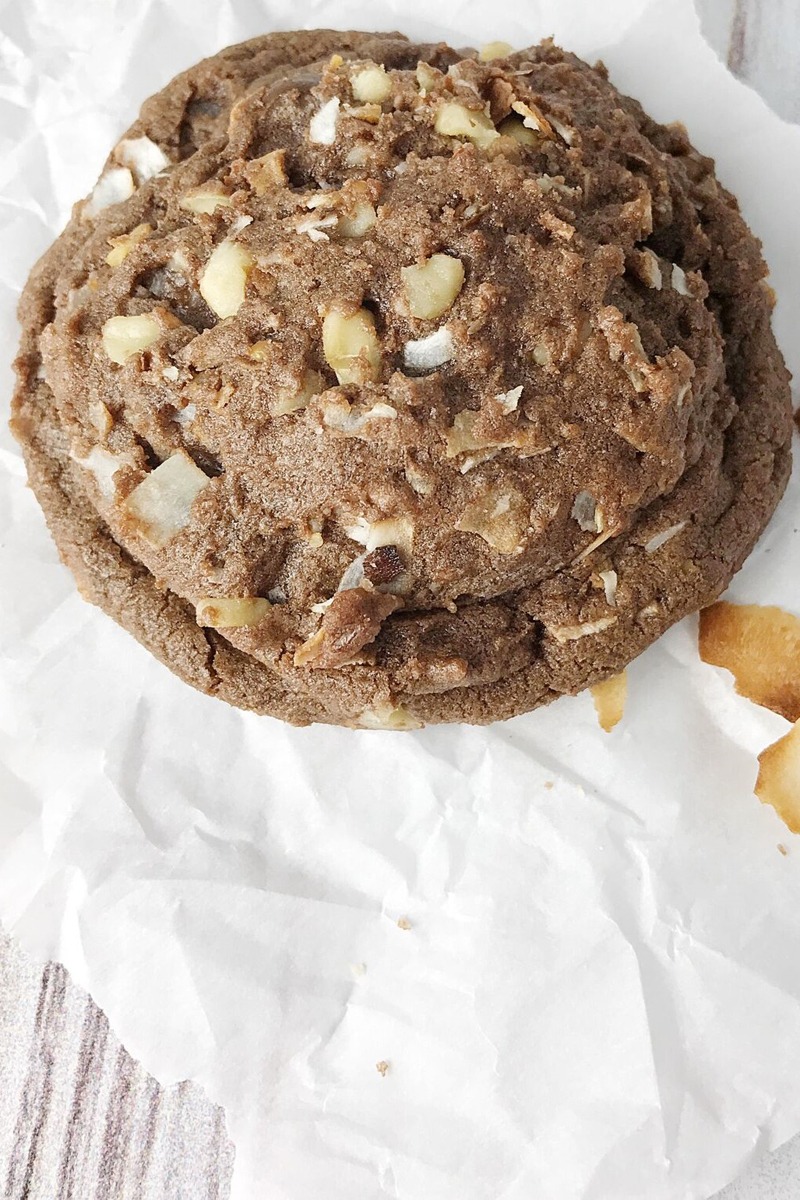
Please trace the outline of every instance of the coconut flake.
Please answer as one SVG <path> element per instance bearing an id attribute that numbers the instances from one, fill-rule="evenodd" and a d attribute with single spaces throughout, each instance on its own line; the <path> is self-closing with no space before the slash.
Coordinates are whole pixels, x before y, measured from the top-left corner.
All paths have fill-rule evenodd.
<path id="1" fill-rule="evenodd" d="M 228 237 L 234 237 L 253 222 L 253 217 L 250 215 L 245 215 L 243 214 L 236 217 L 232 223 L 229 230 Z"/>
<path id="2" fill-rule="evenodd" d="M 435 369 L 451 360 L 454 354 L 454 343 L 452 334 L 446 325 L 442 327 L 423 339 L 408 341 L 404 348 L 404 365 L 409 368 L 422 371 Z"/>
<path id="3" fill-rule="evenodd" d="M 587 491 L 581 491 L 576 497 L 571 510 L 571 517 L 577 521 L 579 526 L 583 531 L 596 533 L 601 531 L 602 525 L 598 520 L 598 513 L 595 498 Z"/>
<path id="4" fill-rule="evenodd" d="M 178 382 L 180 374 L 178 367 L 174 365 L 170 365 L 162 369 L 162 377 L 169 382 Z"/>
<path id="5" fill-rule="evenodd" d="M 518 403 L 523 391 L 523 384 L 504 393 L 497 394 L 495 397 L 506 415 L 517 409 Z"/>
<path id="6" fill-rule="evenodd" d="M 550 123 L 553 128 L 568 146 L 573 146 L 575 130 L 566 125 L 551 115 L 549 118 Z"/>
<path id="7" fill-rule="evenodd" d="M 184 451 L 174 453 L 146 476 L 126 498 L 124 507 L 137 524 L 141 534 L 153 547 L 162 548 L 189 523 L 193 504 L 198 494 L 212 482 Z"/>
<path id="8" fill-rule="evenodd" d="M 617 615 L 600 618 L 591 622 L 587 622 L 575 625 L 563 625 L 549 626 L 548 631 L 562 644 L 601 632 L 615 624 L 618 619 Z"/>
<path id="9" fill-rule="evenodd" d="M 139 184 L 143 183 L 171 165 L 170 161 L 161 148 L 146 135 L 138 138 L 126 139 L 118 144 L 114 153 L 115 159 L 124 167 L 130 168 Z"/>
<path id="10" fill-rule="evenodd" d="M 112 499 L 115 494 L 114 476 L 124 466 L 136 466 L 129 453 L 116 455 L 99 446 L 93 446 L 85 458 L 80 458 L 73 454 L 74 461 L 94 476 L 101 495 L 107 499 Z"/>
<path id="11" fill-rule="evenodd" d="M 398 415 L 397 409 L 392 406 L 382 402 L 377 403 L 367 410 L 353 410 L 346 402 L 332 403 L 324 407 L 323 418 L 325 425 L 346 434 L 359 435 L 366 424 L 375 419 L 384 419 L 395 420 Z"/>
<path id="12" fill-rule="evenodd" d="M 192 401 L 176 413 L 174 419 L 176 423 L 182 427 L 187 427 L 195 420 L 197 411 L 196 406 Z"/>
<path id="13" fill-rule="evenodd" d="M 83 216 L 89 218 L 96 216 L 99 212 L 111 205 L 121 202 L 131 197 L 135 190 L 133 175 L 127 167 L 116 167 L 108 170 L 101 176 L 85 205 L 83 211 Z"/>
<path id="14" fill-rule="evenodd" d="M 690 295 L 687 283 L 687 277 L 683 269 L 676 264 L 672 264 L 671 284 L 675 291 L 682 295 Z"/>
<path id="15" fill-rule="evenodd" d="M 338 97 L 334 97 L 325 103 L 311 119 L 309 127 L 309 139 L 312 143 L 324 145 L 333 145 L 336 137 L 336 130 L 340 106 L 340 101 Z"/>
<path id="16" fill-rule="evenodd" d="M 322 217 L 312 215 L 302 218 L 296 225 L 297 234 L 307 234 L 312 241 L 329 241 L 329 235 L 323 230 L 336 226 L 338 219 L 336 214 L 332 213 Z"/>
<path id="17" fill-rule="evenodd" d="M 616 571 L 612 569 L 597 572 L 602 581 L 606 600 L 610 607 L 616 607 L 616 598 L 618 578 Z"/>
<path id="18" fill-rule="evenodd" d="M 663 530 L 652 537 L 644 546 L 645 552 L 651 555 L 683 530 L 687 523 L 685 520 Z"/>
<path id="19" fill-rule="evenodd" d="M 352 525 L 345 527 L 345 532 L 349 538 L 365 546 L 367 552 L 388 545 L 394 545 L 410 550 L 413 541 L 414 523 L 407 517 L 401 516 L 370 522 L 359 516 Z"/>
<path id="20" fill-rule="evenodd" d="M 345 571 L 337 587 L 337 592 L 340 592 L 353 589 L 360 586 L 364 578 L 364 563 L 367 553 L 366 551 L 351 562 Z"/>

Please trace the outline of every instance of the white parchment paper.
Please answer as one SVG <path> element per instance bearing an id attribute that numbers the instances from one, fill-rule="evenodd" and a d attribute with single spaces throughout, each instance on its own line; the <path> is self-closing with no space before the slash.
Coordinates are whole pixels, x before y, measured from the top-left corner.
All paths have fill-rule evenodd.
<path id="1" fill-rule="evenodd" d="M 710 1196 L 757 1154 L 800 1131 L 800 844 L 752 794 L 758 750 L 787 731 L 786 722 L 734 695 L 729 675 L 698 662 L 695 621 L 684 621 L 631 667 L 628 713 L 612 736 L 600 732 L 587 695 L 489 729 L 439 727 L 408 734 L 291 728 L 228 708 L 185 687 L 105 617 L 79 599 L 49 540 L 9 434 L 0 437 L 0 917 L 35 953 L 60 958 L 102 1006 L 130 1050 L 164 1082 L 192 1076 L 226 1107 L 237 1153 L 233 1195 L 281 1200 L 675 1200 Z M 638 96 L 656 119 L 683 119 L 762 238 L 780 300 L 775 323 L 790 365 L 798 372 L 800 137 L 727 73 L 701 38 L 690 0 L 501 2 L 287 3 L 32 0 L 0 6 L 0 280 L 3 396 L 10 394 L 16 296 L 33 261 L 64 223 L 72 201 L 90 189 L 108 149 L 146 96 L 195 59 L 257 32 L 301 24 L 393 28 L 463 44 L 504 38 L 521 47 L 548 34 L 590 59 L 602 56 L 618 86 Z M 797 473 L 778 514 L 732 589 L 734 597 L 800 610 L 800 482 Z"/>

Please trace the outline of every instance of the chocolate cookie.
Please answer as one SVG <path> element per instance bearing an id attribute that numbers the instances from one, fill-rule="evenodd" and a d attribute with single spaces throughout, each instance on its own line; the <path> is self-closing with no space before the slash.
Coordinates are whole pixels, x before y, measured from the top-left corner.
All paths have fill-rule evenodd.
<path id="1" fill-rule="evenodd" d="M 401 729 L 435 721 L 487 722 L 519 713 L 616 672 L 675 621 L 716 597 L 748 554 L 781 495 L 791 466 L 788 375 L 769 326 L 772 297 L 757 241 L 681 125 L 660 127 L 595 69 L 548 43 L 502 57 L 409 42 L 401 36 L 319 31 L 269 35 L 224 51 L 178 77 L 151 101 L 113 151 L 95 189 L 32 273 L 20 305 L 23 337 L 12 423 L 54 538 L 81 589 L 185 680 L 234 704 L 287 719 Z"/>

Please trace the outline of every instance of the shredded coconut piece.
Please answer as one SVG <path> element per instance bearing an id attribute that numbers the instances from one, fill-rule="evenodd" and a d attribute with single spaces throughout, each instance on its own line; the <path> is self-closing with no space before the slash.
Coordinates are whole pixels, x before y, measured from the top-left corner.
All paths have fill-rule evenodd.
<path id="1" fill-rule="evenodd" d="M 652 554 L 683 530 L 687 522 L 684 520 L 656 534 L 645 544 L 644 549 L 647 554 Z"/>
<path id="2" fill-rule="evenodd" d="M 404 366 L 419 370 L 432 370 L 446 363 L 452 359 L 454 352 L 454 343 L 452 335 L 448 327 L 444 326 L 425 338 L 407 342 L 404 349 Z"/>
<path id="3" fill-rule="evenodd" d="M 132 196 L 135 190 L 133 175 L 127 167 L 111 168 L 100 177 L 84 207 L 83 212 L 84 217 L 91 218 L 109 206 L 123 201 Z"/>
<path id="4" fill-rule="evenodd" d="M 601 632 L 615 624 L 619 618 L 615 615 L 597 619 L 597 620 L 576 625 L 548 626 L 549 631 L 561 645 L 562 644 Z"/>
<path id="5" fill-rule="evenodd" d="M 169 159 L 159 145 L 146 136 L 132 139 L 125 139 L 118 144 L 114 153 L 115 159 L 124 167 L 130 168 L 140 185 L 161 172 L 171 165 Z"/>
<path id="6" fill-rule="evenodd" d="M 673 264 L 671 280 L 673 289 L 682 295 L 690 295 L 687 283 L 687 278 L 683 269 L 676 264 Z"/>
<path id="7" fill-rule="evenodd" d="M 170 365 L 162 369 L 162 377 L 169 382 L 177 382 L 180 374 L 178 367 L 174 365 Z"/>
<path id="8" fill-rule="evenodd" d="M 495 398 L 499 403 L 504 412 L 508 414 L 517 409 L 518 403 L 523 391 L 523 384 L 503 393 L 497 394 Z"/>
<path id="9" fill-rule="evenodd" d="M 603 584 L 607 604 L 612 607 L 616 607 L 616 598 L 618 579 L 616 571 L 612 569 L 598 572 Z"/>
<path id="10" fill-rule="evenodd" d="M 115 454 L 99 446 L 93 446 L 85 458 L 79 458 L 73 454 L 74 461 L 92 474 L 96 481 L 101 495 L 110 500 L 115 494 L 114 476 L 124 466 L 135 466 L 133 460 L 129 454 Z"/>
<path id="11" fill-rule="evenodd" d="M 582 531 L 600 533 L 602 529 L 602 523 L 598 521 L 598 516 L 596 502 L 593 496 L 587 491 L 581 491 L 576 497 L 571 512 L 572 518 L 576 520 Z"/>
<path id="12" fill-rule="evenodd" d="M 194 403 L 190 402 L 182 409 L 177 412 L 174 419 L 177 424 L 183 427 L 190 425 L 195 419 L 197 410 Z"/>
<path id="13" fill-rule="evenodd" d="M 312 143 L 323 145 L 333 145 L 336 138 L 336 130 L 340 106 L 340 101 L 338 97 L 334 97 L 325 103 L 311 119 L 309 127 L 309 138 Z"/>
<path id="14" fill-rule="evenodd" d="M 329 214 L 323 217 L 319 217 L 312 214 L 300 220 L 295 227 L 298 234 L 307 234 L 312 241 L 329 241 L 329 236 L 323 230 L 336 226 L 338 219 L 336 214 Z"/>

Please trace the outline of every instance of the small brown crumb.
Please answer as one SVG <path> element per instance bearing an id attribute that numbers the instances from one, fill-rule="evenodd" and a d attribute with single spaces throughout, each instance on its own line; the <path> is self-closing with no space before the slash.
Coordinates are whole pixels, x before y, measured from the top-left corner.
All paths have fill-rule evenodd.
<path id="1" fill-rule="evenodd" d="M 376 1063 L 376 1068 L 379 1074 L 383 1077 L 385 1077 L 389 1070 L 390 1065 L 386 1060 L 381 1060 Z"/>
<path id="2" fill-rule="evenodd" d="M 364 576 L 375 586 L 385 585 L 397 579 L 403 571 L 403 563 L 396 546 L 392 545 L 378 547 L 367 554 L 363 562 Z"/>
<path id="3" fill-rule="evenodd" d="M 550 780 L 546 780 L 543 785 L 545 789 L 550 790 L 554 787 L 554 782 Z"/>
<path id="4" fill-rule="evenodd" d="M 783 857 L 788 856 L 788 849 L 783 843 L 779 843 L 777 847 L 779 852 Z"/>
<path id="5" fill-rule="evenodd" d="M 736 692 L 794 722 L 800 719 L 800 618 L 775 607 L 752 605 L 737 605 L 726 602 L 717 602 L 700 613 L 699 655 L 704 662 L 727 669 L 734 675 Z"/>
<path id="6" fill-rule="evenodd" d="M 402 930 L 406 931 L 411 929 L 412 927 L 410 920 L 405 916 L 401 916 L 397 921 L 397 926 Z"/>
<path id="7" fill-rule="evenodd" d="M 766 748 L 759 756 L 759 771 L 754 791 L 761 802 L 772 806 L 792 833 L 800 833 L 800 721 L 797 721 L 786 735 Z"/>
<path id="8" fill-rule="evenodd" d="M 625 670 L 619 674 L 606 679 L 591 687 L 592 696 L 600 725 L 603 730 L 608 733 L 619 723 L 623 716 L 627 693 L 627 676 Z"/>

